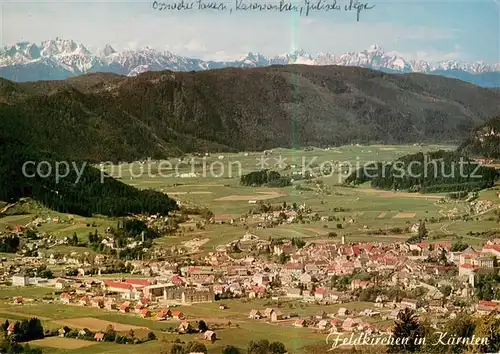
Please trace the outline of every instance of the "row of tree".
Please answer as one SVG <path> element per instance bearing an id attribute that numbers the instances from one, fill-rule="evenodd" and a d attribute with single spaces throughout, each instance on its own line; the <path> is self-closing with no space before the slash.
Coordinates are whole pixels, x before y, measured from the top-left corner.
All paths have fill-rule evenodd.
<path id="1" fill-rule="evenodd" d="M 11 328 L 11 324 L 7 319 L 1 326 L 0 324 L 0 328 L 6 335 L 8 334 L 17 342 L 25 342 L 33 340 L 40 339 L 44 338 L 44 330 L 42 326 L 41 321 L 37 318 L 25 319 L 27 320 L 19 321 L 15 322 Z"/>
<path id="2" fill-rule="evenodd" d="M 398 343 L 393 343 L 388 346 L 388 353 L 426 353 L 430 354 L 457 353 L 463 353 L 472 351 L 478 353 L 498 353 L 500 350 L 500 318 L 496 312 L 478 318 L 474 318 L 467 314 L 460 314 L 454 319 L 447 322 L 442 330 L 438 331 L 433 329 L 428 322 L 419 318 L 413 310 L 406 309 L 399 314 L 394 326 L 392 334 L 394 338 L 409 339 Z M 482 339 L 487 339 L 477 344 L 471 344 L 464 341 L 453 341 L 453 339 L 460 338 L 470 339 L 473 335 L 477 338 Z"/>
<path id="3" fill-rule="evenodd" d="M 269 342 L 268 340 L 260 340 L 256 341 L 250 341 L 245 352 L 238 347 L 231 345 L 225 346 L 222 351 L 222 354 L 285 354 L 287 351 L 283 343 L 277 341 L 273 342 Z M 169 354 L 208 353 L 207 347 L 203 343 L 192 341 L 182 345 L 179 341 L 172 345 Z M 167 354 L 167 352 L 162 352 L 162 354 Z"/>
<path id="4" fill-rule="evenodd" d="M 255 171 L 251 172 L 245 175 L 242 175 L 240 179 L 240 183 L 245 186 L 260 187 L 260 186 L 275 187 L 285 187 L 291 185 L 291 178 L 288 176 L 281 176 L 278 172 L 270 170 L 264 169 L 265 170 Z"/>
<path id="5" fill-rule="evenodd" d="M 457 153 L 440 150 L 426 154 L 420 153 L 404 156 L 391 163 L 375 162 L 361 168 L 351 173 L 345 180 L 345 184 L 359 184 L 371 181 L 372 187 L 387 190 L 400 190 L 425 193 L 450 192 L 462 191 L 470 192 L 479 190 L 493 186 L 498 177 L 496 170 L 490 167 L 481 166 L 477 163 Z"/>

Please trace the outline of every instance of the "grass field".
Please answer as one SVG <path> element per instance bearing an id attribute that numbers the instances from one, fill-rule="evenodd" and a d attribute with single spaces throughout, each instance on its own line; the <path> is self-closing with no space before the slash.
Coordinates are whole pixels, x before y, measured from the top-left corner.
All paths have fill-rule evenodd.
<path id="1" fill-rule="evenodd" d="M 144 327 L 140 327 L 131 325 L 124 324 L 117 322 L 113 322 L 95 318 L 87 317 L 80 317 L 78 318 L 64 319 L 55 321 L 53 322 L 63 326 L 67 326 L 71 328 L 78 328 L 80 329 L 87 328 L 92 331 L 104 331 L 110 324 L 116 331 L 121 332 L 132 330 L 144 329 Z"/>
<path id="2" fill-rule="evenodd" d="M 55 337 L 48 337 L 43 339 L 31 341 L 29 344 L 34 346 L 55 348 L 59 349 L 68 350 L 80 349 L 98 344 L 97 342 L 67 338 Z"/>
<path id="3" fill-rule="evenodd" d="M 411 234 L 393 234 L 388 231 L 395 228 L 404 228 L 421 220 L 442 217 L 452 212 L 465 213 L 465 203 L 458 201 L 442 203 L 443 194 L 420 194 L 374 190 L 367 184 L 352 189 L 339 184 L 345 176 L 339 172 L 323 178 L 324 188 L 314 190 L 296 189 L 296 185 L 305 185 L 301 180 L 286 188 L 256 188 L 239 186 L 239 175 L 256 169 L 261 153 L 224 154 L 224 160 L 212 156 L 207 158 L 206 164 L 215 166 L 210 173 L 204 172 L 201 165 L 192 168 L 186 164 L 175 170 L 176 159 L 169 160 L 174 169 L 162 168 L 157 164 L 106 166 L 106 171 L 124 182 L 139 188 L 153 188 L 164 192 L 182 202 L 206 206 L 216 214 L 230 214 L 235 218 L 245 214 L 253 207 L 248 200 L 259 200 L 274 204 L 305 204 L 321 216 L 334 216 L 338 221 L 320 221 L 301 224 L 287 224 L 272 228 L 257 229 L 250 220 L 247 225 L 206 225 L 204 230 L 196 229 L 196 223 L 190 222 L 183 225 L 184 232 L 155 239 L 155 247 L 171 247 L 196 238 L 206 241 L 199 246 L 203 254 L 212 251 L 218 246 L 242 237 L 247 229 L 262 239 L 294 237 L 317 243 L 340 242 L 343 235 L 348 242 L 386 242 L 405 241 Z M 159 340 L 136 345 L 124 345 L 67 340 L 63 338 L 48 338 L 33 344 L 44 348 L 44 352 L 56 354 L 63 353 L 85 354 L 102 353 L 159 353 L 170 348 L 176 339 L 186 342 L 200 339 L 194 335 L 169 334 L 164 331 L 178 326 L 178 321 L 158 321 L 140 318 L 134 314 L 124 314 L 87 307 L 71 306 L 41 302 L 41 298 L 52 294 L 53 289 L 38 287 L 18 288 L 0 286 L 0 315 L 2 319 L 20 320 L 34 316 L 40 317 L 45 328 L 57 328 L 63 325 L 78 328 L 86 327 L 93 330 L 103 330 L 110 322 L 118 330 L 146 328 L 155 331 Z M 334 313 L 342 306 L 358 311 L 368 307 L 366 303 L 358 302 L 339 305 L 321 306 L 290 301 L 277 302 L 256 299 L 252 300 L 224 300 L 229 309 L 219 310 L 219 303 L 185 306 L 179 308 L 192 322 L 202 319 L 209 324 L 222 324 L 224 328 L 217 331 L 218 340 L 214 343 L 205 342 L 210 354 L 220 353 L 225 345 L 231 344 L 245 349 L 250 340 L 268 339 L 282 341 L 290 352 L 304 354 L 301 350 L 305 345 L 323 343 L 326 336 L 310 328 L 295 328 L 288 322 L 273 324 L 248 319 L 249 310 L 277 306 L 285 313 L 293 312 L 305 317 L 313 315 L 321 310 Z M 346 146 L 327 151 L 317 149 L 310 151 L 275 149 L 269 162 L 271 169 L 276 161 L 271 159 L 281 156 L 290 165 L 301 165 L 304 161 L 320 164 L 326 161 L 349 162 L 353 165 L 370 161 L 391 161 L 406 154 L 454 148 L 450 146 Z M 116 225 L 116 220 L 109 218 L 85 218 L 57 213 L 40 208 L 23 215 L 9 215 L 0 217 L 0 228 L 24 225 L 37 217 L 49 218 L 59 217 L 60 222 L 44 222 L 38 230 L 61 237 L 71 237 L 75 231 L 81 241 L 85 241 L 89 232 L 104 231 L 107 227 Z M 435 241 L 454 241 L 458 235 L 471 245 L 481 245 L 485 240 L 480 237 L 467 235 L 469 231 L 500 230 L 500 226 L 492 210 L 466 222 L 447 219 L 434 223 L 427 222 L 427 228 Z M 481 192 L 478 198 L 500 205 L 499 186 Z M 49 253 L 92 252 L 87 248 L 58 246 L 45 251 Z M 15 308 L 9 303 L 14 295 L 38 300 Z M 179 178 L 175 174 L 197 172 L 199 177 Z M 387 235 L 370 235 L 369 231 L 387 230 Z M 151 171 L 137 177 L 141 168 Z M 300 167 L 293 167 L 286 172 L 300 171 Z M 327 237 L 333 231 L 337 237 Z M 365 321 L 378 321 L 368 317 Z"/>
<path id="4" fill-rule="evenodd" d="M 367 235 L 366 231 L 399 227 L 404 228 L 410 223 L 416 223 L 423 219 L 440 218 L 452 210 L 465 211 L 464 204 L 460 202 L 438 204 L 445 194 L 422 194 L 374 190 L 367 184 L 354 188 L 342 187 L 340 183 L 346 175 L 338 172 L 322 178 L 327 191 L 320 192 L 299 190 L 292 186 L 280 189 L 243 187 L 239 183 L 239 176 L 259 168 L 261 153 L 224 154 L 224 160 L 218 160 L 218 156 L 210 156 L 201 164 L 194 167 L 173 159 L 169 161 L 173 169 L 161 170 L 158 164 L 151 162 L 148 166 L 127 164 L 109 167 L 105 170 L 125 182 L 140 188 L 153 188 L 163 191 L 182 202 L 193 203 L 207 207 L 217 214 L 230 214 L 235 218 L 248 212 L 252 206 L 248 200 L 261 200 L 274 204 L 289 203 L 305 204 L 321 215 L 333 215 L 344 219 L 341 230 L 337 228 L 337 222 L 319 222 L 307 224 L 283 225 L 272 229 L 250 230 L 260 238 L 299 237 L 313 240 L 323 237 L 332 231 L 347 237 L 349 241 L 372 241 L 391 242 L 399 237 L 375 236 Z M 285 172 L 301 171 L 301 167 L 332 161 L 349 164 L 355 167 L 370 161 L 391 161 L 406 154 L 439 150 L 452 150 L 454 146 L 387 146 L 373 145 L 369 146 L 345 146 L 329 150 L 315 149 L 311 151 L 276 149 L 266 162 L 268 168 L 274 168 L 279 158 L 293 167 Z M 157 240 L 158 245 L 168 246 L 180 243 L 196 237 L 211 239 L 201 247 L 207 251 L 242 236 L 245 231 L 243 227 L 208 225 L 204 231 L 199 230 Z M 480 244 L 483 240 L 465 235 L 470 231 L 475 231 L 483 225 L 496 229 L 500 227 L 496 222 L 485 221 L 469 221 L 464 223 L 445 221 L 426 225 L 431 233 L 444 240 L 450 240 L 454 234 L 464 237 L 465 241 L 475 245 Z M 481 192 L 480 198 L 500 204 L 496 188 Z M 175 174 L 197 172 L 199 177 L 177 178 Z M 346 208 L 348 212 L 333 212 L 338 207 Z M 147 172 L 138 177 L 140 169 Z M 398 238 L 402 240 L 409 237 L 404 235 Z M 340 241 L 340 236 L 330 241 Z M 200 157 L 194 159 L 198 162 L 203 161 Z M 347 222 L 350 218 L 354 219 L 352 223 Z M 304 183 L 296 181 L 295 185 Z"/>
<path id="5" fill-rule="evenodd" d="M 88 307 L 41 302 L 40 298 L 46 294 L 42 292 L 34 292 L 32 287 L 16 288 L 17 295 L 27 297 L 27 293 L 34 299 L 33 303 L 13 307 L 6 301 L 0 303 L 0 321 L 7 319 L 12 321 L 35 317 L 40 318 L 45 329 L 58 329 L 65 325 L 71 328 L 88 328 L 94 331 L 105 330 L 110 323 L 118 332 L 125 334 L 132 328 L 138 337 L 144 337 L 150 329 L 156 333 L 158 340 L 137 345 L 120 345 L 112 343 L 101 343 L 55 337 L 30 342 L 30 345 L 43 348 L 44 353 L 73 353 L 77 354 L 98 353 L 160 353 L 164 348 L 168 351 L 176 339 L 186 342 L 193 340 L 203 341 L 198 335 L 182 335 L 165 333 L 166 330 L 178 327 L 179 321 L 173 320 L 159 322 L 153 319 L 143 319 L 134 314 L 126 314 Z M 314 316 L 320 310 L 329 313 L 336 313 L 340 307 L 346 307 L 357 312 L 369 307 L 368 303 L 359 302 L 322 306 L 291 300 L 272 301 L 263 299 L 232 299 L 222 301 L 228 308 L 220 311 L 219 303 L 199 304 L 178 307 L 194 325 L 195 321 L 204 320 L 210 326 L 218 324 L 224 327 L 216 330 L 219 339 L 214 343 L 205 342 L 210 354 L 220 354 L 223 347 L 230 344 L 245 349 L 250 340 L 268 339 L 285 343 L 290 353 L 303 353 L 300 349 L 306 345 L 321 343 L 325 335 L 312 328 L 294 328 L 289 320 L 273 324 L 267 323 L 263 320 L 248 320 L 248 314 L 251 309 L 279 308 L 285 313 L 294 313 L 304 317 Z M 0 297 L 6 293 L 13 289 L 1 289 Z M 373 318 L 366 321 L 375 321 Z"/>

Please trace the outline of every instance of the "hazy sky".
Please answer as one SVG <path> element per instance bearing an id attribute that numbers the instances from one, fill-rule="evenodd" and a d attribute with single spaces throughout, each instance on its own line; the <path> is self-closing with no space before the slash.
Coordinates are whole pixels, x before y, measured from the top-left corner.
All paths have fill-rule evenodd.
<path id="1" fill-rule="evenodd" d="M 0 0 L 2 14 L 0 41 L 2 45 L 12 44 L 19 41 L 39 42 L 57 37 L 74 39 L 81 42 L 91 50 L 95 50 L 109 43 L 117 50 L 128 48 L 133 49 L 148 46 L 161 50 L 169 50 L 177 54 L 216 60 L 236 59 L 251 51 L 270 55 L 279 54 L 301 48 L 311 53 L 321 52 L 340 53 L 348 51 L 360 51 L 375 43 L 388 51 L 396 51 L 409 59 L 438 60 L 456 59 L 467 60 L 483 60 L 490 63 L 500 61 L 500 0 L 480 0 L 472 1 L 450 0 L 441 1 L 425 0 L 421 1 L 391 0 L 360 0 L 375 8 L 362 11 L 358 23 L 355 11 L 345 11 L 344 6 L 352 0 L 336 0 L 343 11 L 313 12 L 306 16 L 288 12 L 269 12 L 235 11 L 235 0 L 225 1 L 226 6 L 234 12 L 219 12 L 212 10 L 175 10 L 159 11 L 153 9 L 153 1 L 56 1 L 44 1 Z M 265 2 L 261 0 L 237 0 L 246 3 Z M 299 6 L 304 6 L 304 0 L 293 0 Z M 159 0 L 172 4 L 181 0 Z M 279 0 L 268 0 L 267 3 L 279 3 Z M 333 0 L 329 0 L 322 3 L 331 4 Z"/>

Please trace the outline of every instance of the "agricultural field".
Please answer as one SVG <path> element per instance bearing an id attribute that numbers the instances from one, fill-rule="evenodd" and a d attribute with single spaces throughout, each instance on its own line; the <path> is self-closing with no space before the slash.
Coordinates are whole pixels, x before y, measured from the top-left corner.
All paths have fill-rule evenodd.
<path id="1" fill-rule="evenodd" d="M 43 339 L 31 341 L 30 344 L 36 346 L 54 348 L 66 350 L 71 350 L 84 348 L 98 344 L 97 342 L 87 341 L 75 339 L 68 338 L 54 337 L 48 337 Z"/>
<path id="2" fill-rule="evenodd" d="M 338 222 L 317 222 L 304 225 L 300 224 L 283 225 L 270 229 L 254 230 L 252 226 L 208 225 L 201 231 L 193 227 L 189 228 L 182 234 L 157 240 L 158 244 L 167 246 L 185 242 L 195 237 L 210 239 L 200 247 L 208 251 L 242 236 L 248 226 L 253 234 L 261 238 L 300 237 L 311 241 L 322 242 L 331 231 L 344 236 L 350 241 L 373 241 L 388 242 L 406 240 L 408 235 L 368 235 L 367 230 L 383 230 L 406 227 L 425 219 L 449 217 L 465 213 L 465 203 L 458 201 L 439 203 L 446 194 L 423 194 L 375 190 L 366 184 L 353 188 L 340 185 L 347 174 L 337 171 L 323 177 L 324 190 L 319 192 L 296 188 L 304 181 L 296 181 L 293 186 L 282 188 L 257 188 L 241 186 L 238 179 L 241 175 L 258 169 L 263 165 L 283 173 L 301 171 L 301 166 L 320 165 L 329 161 L 348 164 L 354 168 L 371 161 L 390 161 L 407 154 L 440 150 L 452 150 L 454 146 L 346 146 L 327 150 L 315 149 L 308 151 L 277 149 L 263 159 L 261 153 L 230 154 L 193 158 L 198 165 L 190 166 L 187 161 L 169 160 L 167 165 L 173 168 L 161 169 L 162 163 L 130 164 L 106 166 L 105 171 L 138 188 L 153 188 L 165 192 L 181 202 L 205 206 L 217 214 L 229 215 L 236 219 L 250 210 L 254 206 L 248 202 L 260 201 L 273 204 L 290 203 L 305 204 L 320 215 L 333 215 L 343 218 L 342 229 L 338 229 Z M 448 220 L 439 222 L 428 223 L 427 227 L 437 240 L 450 241 L 458 234 L 467 242 L 474 245 L 481 244 L 482 239 L 465 235 L 470 231 L 475 232 L 480 222 L 483 227 L 486 221 L 493 230 L 500 227 L 496 220 L 487 220 L 492 215 L 486 214 L 477 221 L 471 220 L 465 222 Z M 500 202 L 495 189 L 480 192 L 479 199 L 492 201 L 496 208 Z M 280 168 L 283 161 L 292 167 L 282 172 Z M 345 208 L 345 212 L 335 212 L 334 208 Z M 339 236 L 329 242 L 341 241 Z M 189 173 L 197 173 L 199 177 L 192 177 Z"/>
<path id="3" fill-rule="evenodd" d="M 257 170 L 262 164 L 262 153 L 239 153 L 193 158 L 197 164 L 190 166 L 188 158 L 181 162 L 177 159 L 154 162 L 102 166 L 103 170 L 126 183 L 141 188 L 152 188 L 166 193 L 183 203 L 194 204 L 207 207 L 216 214 L 223 214 L 237 218 L 247 213 L 253 206 L 249 201 L 260 201 L 274 204 L 289 203 L 305 204 L 320 215 L 334 215 L 343 219 L 341 230 L 337 226 L 338 222 L 316 222 L 308 224 L 283 225 L 270 229 L 253 230 L 250 225 L 250 231 L 262 238 L 298 237 L 310 240 L 322 240 L 332 231 L 339 235 L 330 242 L 340 242 L 340 236 L 344 236 L 350 241 L 375 241 L 388 242 L 405 239 L 407 235 L 367 235 L 368 230 L 403 228 L 420 220 L 443 217 L 465 212 L 465 205 L 461 202 L 439 203 L 446 194 L 423 194 L 374 190 L 367 184 L 352 188 L 340 185 L 346 175 L 337 171 L 322 178 L 325 188 L 321 191 L 303 190 L 296 185 L 304 185 L 303 181 L 297 181 L 291 186 L 283 188 L 257 188 L 241 186 L 239 182 L 240 175 Z M 285 173 L 300 171 L 301 167 L 333 161 L 347 163 L 354 168 L 369 161 L 391 161 L 406 154 L 439 150 L 452 150 L 454 146 L 385 146 L 374 145 L 370 146 L 344 146 L 329 150 L 315 149 L 308 151 L 277 149 L 270 156 L 266 156 L 264 166 Z M 39 230 L 59 237 L 71 237 L 75 232 L 81 241 L 85 242 L 90 232 L 103 232 L 109 227 L 114 227 L 117 221 L 112 218 L 87 218 L 41 210 L 30 210 L 28 214 L 10 215 L 0 218 L 0 227 L 23 225 L 38 217 L 45 218 L 60 218 L 57 222 L 53 221 L 41 223 Z M 158 246 L 167 247 L 189 241 L 195 238 L 205 239 L 200 249 L 208 251 L 242 236 L 248 226 L 242 225 L 207 225 L 204 230 L 196 229 L 195 223 L 180 225 L 186 231 L 155 240 Z M 500 227 L 493 215 L 485 213 L 479 220 L 459 221 L 445 221 L 427 224 L 427 229 L 439 239 L 448 240 L 455 234 L 463 236 L 465 241 L 475 245 L 483 241 L 474 237 L 469 238 L 466 234 L 470 231 L 475 232 L 486 225 L 494 230 Z M 480 193 L 479 199 L 491 201 L 495 209 L 500 202 L 497 187 Z M 68 246 L 55 246 L 46 252 L 78 252 L 82 249 Z M 281 160 L 293 168 L 283 171 L 279 167 Z M 334 208 L 343 208 L 348 211 L 335 212 Z M 197 173 L 198 177 L 192 177 L 189 173 Z"/>

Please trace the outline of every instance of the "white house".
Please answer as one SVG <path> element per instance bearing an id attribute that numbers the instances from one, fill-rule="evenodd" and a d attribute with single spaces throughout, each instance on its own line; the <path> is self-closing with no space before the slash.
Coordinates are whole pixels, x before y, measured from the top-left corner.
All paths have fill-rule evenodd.
<path id="1" fill-rule="evenodd" d="M 29 285 L 29 277 L 23 274 L 17 274 L 12 276 L 12 285 L 15 286 L 25 286 Z"/>

